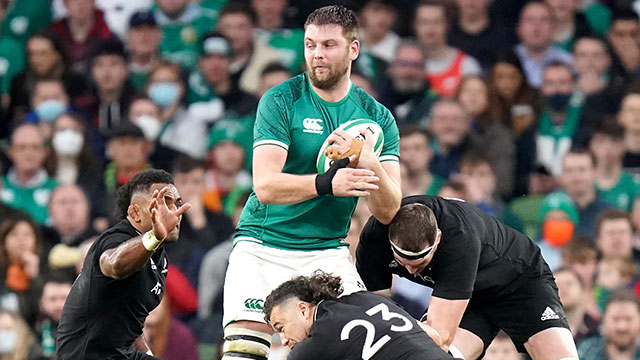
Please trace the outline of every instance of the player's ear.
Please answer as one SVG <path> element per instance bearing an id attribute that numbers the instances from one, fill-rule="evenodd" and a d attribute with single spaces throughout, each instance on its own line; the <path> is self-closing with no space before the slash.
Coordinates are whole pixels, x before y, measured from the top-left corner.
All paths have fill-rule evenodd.
<path id="1" fill-rule="evenodd" d="M 310 308 L 308 303 L 303 301 L 299 301 L 297 305 L 297 309 L 298 311 L 305 319 L 308 318 L 310 313 L 311 313 Z"/>
<path id="2" fill-rule="evenodd" d="M 128 215 L 133 221 L 138 223 L 141 222 L 141 216 L 140 209 L 139 205 L 135 204 L 130 204 L 127 211 Z"/>
<path id="3" fill-rule="evenodd" d="M 350 45 L 350 59 L 351 61 L 355 61 L 358 58 L 360 50 L 360 44 L 358 40 L 353 40 Z"/>

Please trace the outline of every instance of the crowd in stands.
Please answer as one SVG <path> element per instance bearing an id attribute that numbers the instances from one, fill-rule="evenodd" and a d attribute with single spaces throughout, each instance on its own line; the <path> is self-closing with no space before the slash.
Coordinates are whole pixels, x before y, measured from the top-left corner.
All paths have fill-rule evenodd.
<path id="1" fill-rule="evenodd" d="M 170 262 L 165 300 L 148 318 L 144 332 L 154 355 L 171 360 L 217 359 L 222 335 L 222 286 L 235 223 L 251 190 L 252 126 L 260 97 L 272 87 L 304 71 L 304 20 L 311 10 L 338 2 L 358 12 L 360 27 L 360 54 L 352 69 L 352 81 L 391 110 L 399 127 L 403 195 L 426 194 L 464 199 L 536 241 L 553 271 L 582 360 L 640 359 L 640 73 L 640 0 L 318 0 L 300 1 L 278 0 L 0 0 L 0 360 L 55 359 L 55 333 L 65 299 L 93 240 L 103 231 L 120 220 L 114 202 L 118 188 L 140 170 L 152 167 L 171 171 L 183 198 L 192 205 L 182 220 L 180 242 L 166 246 Z M 429 291 L 396 278 L 392 297 L 419 319 L 428 303 Z M 520 359 L 508 337 L 500 333 L 487 351 L 485 359 Z M 347 240 L 354 252 L 360 230 L 369 216 L 365 205 L 357 207 Z"/>

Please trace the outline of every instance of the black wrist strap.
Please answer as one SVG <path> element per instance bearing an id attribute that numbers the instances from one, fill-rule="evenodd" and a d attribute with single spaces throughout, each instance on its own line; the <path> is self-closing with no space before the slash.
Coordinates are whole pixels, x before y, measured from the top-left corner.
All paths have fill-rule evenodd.
<path id="1" fill-rule="evenodd" d="M 349 158 L 346 158 L 334 161 L 329 168 L 324 174 L 319 174 L 316 176 L 315 183 L 316 190 L 318 195 L 327 195 L 325 194 L 333 195 L 332 184 L 332 180 L 335 175 L 339 169 L 344 168 L 348 166 L 350 161 Z"/>

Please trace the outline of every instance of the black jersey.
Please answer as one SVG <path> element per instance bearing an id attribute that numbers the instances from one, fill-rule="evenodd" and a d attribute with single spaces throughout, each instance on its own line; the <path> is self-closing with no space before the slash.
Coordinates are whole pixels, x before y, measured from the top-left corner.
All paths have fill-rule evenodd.
<path id="1" fill-rule="evenodd" d="M 442 235 L 440 242 L 431 262 L 421 273 L 413 275 L 395 261 L 388 237 L 388 225 L 383 225 L 372 217 L 365 226 L 362 232 L 356 254 L 358 271 L 369 290 L 377 290 L 391 288 L 392 273 L 433 288 L 433 296 L 448 299 L 469 299 L 473 296 L 474 302 L 513 292 L 528 279 L 552 273 L 543 259 L 539 247 L 526 236 L 503 224 L 483 212 L 473 205 L 460 200 L 425 195 L 405 197 L 401 204 L 422 203 L 433 211 Z"/>
<path id="2" fill-rule="evenodd" d="M 122 280 L 115 280 L 104 275 L 100 269 L 99 260 L 102 252 L 116 247 L 128 240 L 139 235 L 138 231 L 125 219 L 102 234 L 91 247 L 84 262 L 82 271 L 75 281 L 64 306 L 57 334 L 57 360 L 97 359 L 127 359 L 140 358 L 141 353 L 134 351 L 133 343 L 142 333 L 144 322 L 150 311 L 157 307 L 163 297 L 168 264 L 165 251 L 161 248 L 154 253 L 147 265 L 141 270 Z"/>
<path id="3" fill-rule="evenodd" d="M 452 357 L 439 348 L 410 315 L 386 297 L 373 293 L 363 291 L 350 294 L 337 300 L 320 301 L 314 315 L 314 321 L 308 337 L 297 344 L 289 355 L 287 360 L 413 360 L 452 359 Z"/>

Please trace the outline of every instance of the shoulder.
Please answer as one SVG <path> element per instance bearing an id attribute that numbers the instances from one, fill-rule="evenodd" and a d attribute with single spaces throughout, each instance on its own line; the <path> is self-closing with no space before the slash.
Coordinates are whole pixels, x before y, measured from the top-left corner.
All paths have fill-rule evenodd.
<path id="1" fill-rule="evenodd" d="M 303 95 L 305 86 L 305 78 L 304 74 L 299 74 L 269 89 L 262 97 L 260 101 L 260 106 L 269 105 L 274 105 L 274 101 L 281 103 L 292 105 L 294 103 Z"/>
<path id="2" fill-rule="evenodd" d="M 350 95 L 352 99 L 356 102 L 356 104 L 363 108 L 366 113 L 373 119 L 380 119 L 391 115 L 390 111 L 383 105 L 376 100 L 369 94 L 359 87 L 354 85 L 354 87 Z"/>

